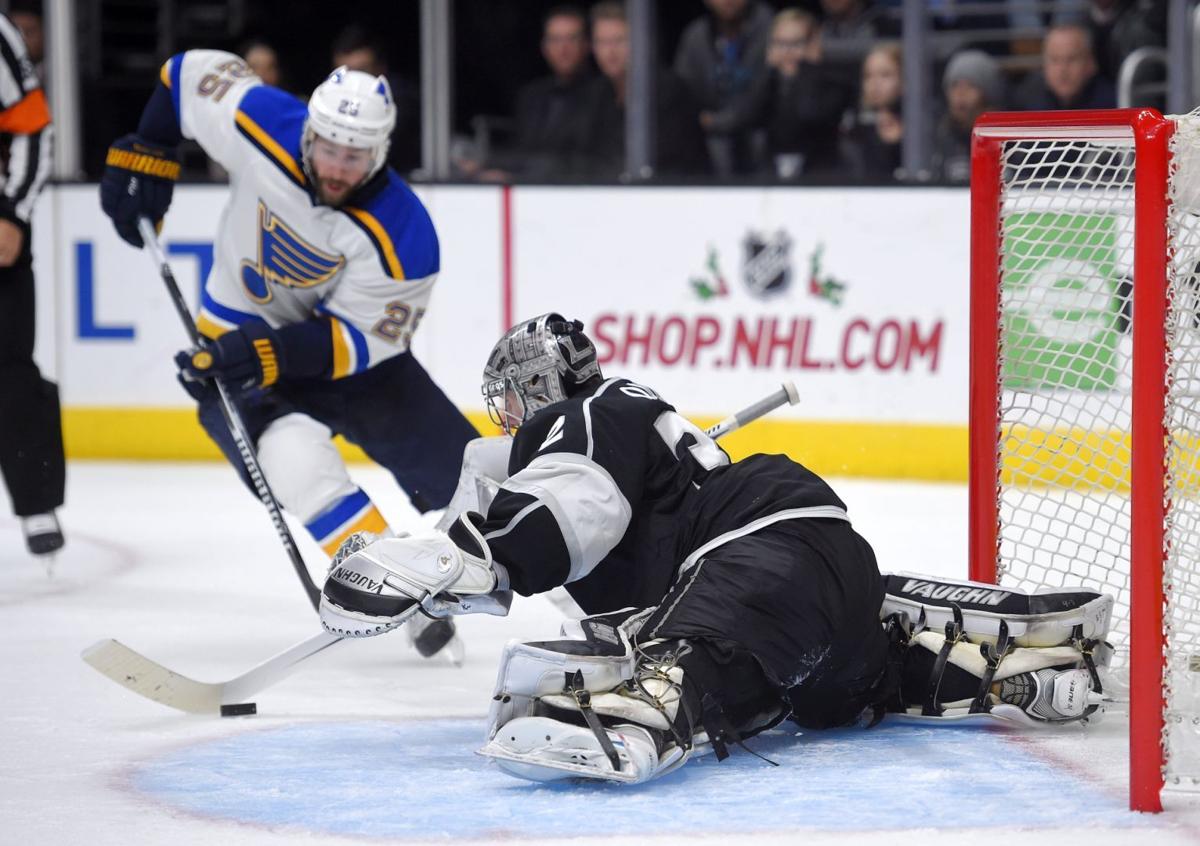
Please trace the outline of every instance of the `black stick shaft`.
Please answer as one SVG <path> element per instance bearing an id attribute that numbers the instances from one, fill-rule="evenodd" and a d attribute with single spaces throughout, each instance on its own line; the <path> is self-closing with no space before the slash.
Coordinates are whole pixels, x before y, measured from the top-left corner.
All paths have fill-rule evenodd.
<path id="1" fill-rule="evenodd" d="M 232 436 L 244 467 L 260 500 L 268 512 L 277 534 L 314 609 L 319 607 L 320 594 L 296 545 L 278 504 L 261 469 L 249 435 L 226 386 L 220 379 L 215 379 L 224 418 Z M 174 306 L 194 346 L 201 347 L 204 343 L 159 243 L 154 226 L 146 217 L 139 220 L 139 232 L 156 265 Z"/>

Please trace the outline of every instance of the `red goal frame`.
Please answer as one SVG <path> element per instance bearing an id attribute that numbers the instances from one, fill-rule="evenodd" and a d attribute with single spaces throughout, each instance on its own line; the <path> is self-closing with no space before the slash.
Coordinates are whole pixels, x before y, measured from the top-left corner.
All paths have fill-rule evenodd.
<path id="1" fill-rule="evenodd" d="M 1004 142 L 1014 140 L 1132 138 L 1135 152 L 1134 207 L 1132 414 L 1130 629 L 1130 808 L 1158 813 L 1162 809 L 1165 652 L 1163 626 L 1164 521 L 1166 340 L 1170 142 L 1175 124 L 1153 109 L 990 113 L 977 121 L 972 140 L 969 437 L 969 567 L 972 580 L 996 582 L 999 551 L 999 509 L 1000 319 L 1002 152 Z"/>

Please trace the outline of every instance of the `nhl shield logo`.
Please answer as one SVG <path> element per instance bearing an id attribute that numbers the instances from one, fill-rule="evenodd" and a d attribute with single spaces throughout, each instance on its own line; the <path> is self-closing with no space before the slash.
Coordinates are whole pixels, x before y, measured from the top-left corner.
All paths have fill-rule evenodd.
<path id="1" fill-rule="evenodd" d="M 765 237 L 759 233 L 749 232 L 743 242 L 743 279 L 749 291 L 755 296 L 765 297 L 781 293 L 789 286 L 792 275 L 790 251 L 793 243 L 785 231 L 780 230 L 770 237 Z"/>

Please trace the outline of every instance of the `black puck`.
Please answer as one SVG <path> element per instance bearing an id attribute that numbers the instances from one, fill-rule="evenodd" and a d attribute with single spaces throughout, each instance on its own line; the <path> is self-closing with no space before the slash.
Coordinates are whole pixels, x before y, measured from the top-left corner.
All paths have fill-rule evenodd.
<path id="1" fill-rule="evenodd" d="M 257 711 L 256 703 L 225 704 L 220 705 L 220 716 L 227 717 L 255 715 Z"/>

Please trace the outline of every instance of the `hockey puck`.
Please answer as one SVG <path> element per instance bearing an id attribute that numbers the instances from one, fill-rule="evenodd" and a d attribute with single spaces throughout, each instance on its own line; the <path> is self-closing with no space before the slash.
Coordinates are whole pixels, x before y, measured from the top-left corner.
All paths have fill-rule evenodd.
<path id="1" fill-rule="evenodd" d="M 256 703 L 225 704 L 220 705 L 220 715 L 223 717 L 229 717 L 255 715 L 257 711 Z"/>

